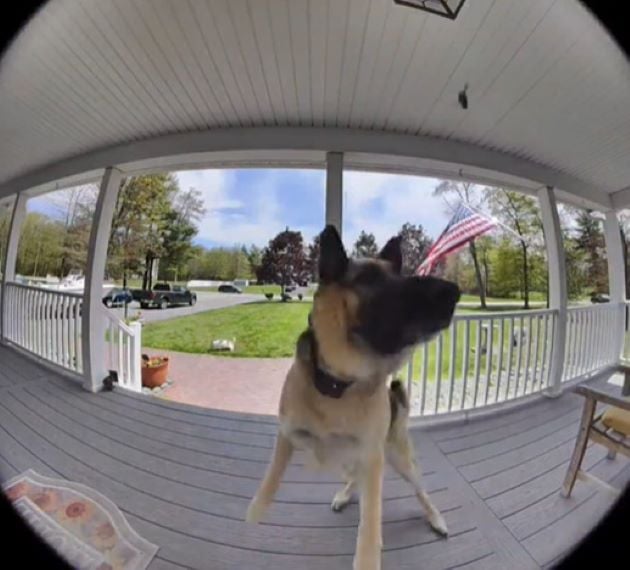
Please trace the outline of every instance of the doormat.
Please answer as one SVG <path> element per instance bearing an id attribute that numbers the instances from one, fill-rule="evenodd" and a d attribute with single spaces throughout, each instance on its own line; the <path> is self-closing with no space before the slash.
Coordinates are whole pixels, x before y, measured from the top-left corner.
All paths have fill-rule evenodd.
<path id="1" fill-rule="evenodd" d="M 13 478 L 3 485 L 5 493 L 16 509 L 38 534 L 72 565 L 80 570 L 144 570 L 158 551 L 158 547 L 139 536 L 130 526 L 123 514 L 115 504 L 100 493 L 89 487 L 75 482 L 44 477 L 31 469 Z"/>

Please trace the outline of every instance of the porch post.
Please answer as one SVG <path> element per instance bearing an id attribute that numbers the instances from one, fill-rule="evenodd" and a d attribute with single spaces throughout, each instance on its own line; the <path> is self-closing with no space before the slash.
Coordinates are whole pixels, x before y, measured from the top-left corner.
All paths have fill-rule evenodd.
<path id="1" fill-rule="evenodd" d="M 619 307 L 618 316 L 616 323 L 617 333 L 614 340 L 617 344 L 615 354 L 621 355 L 623 349 L 624 343 L 626 321 L 625 294 L 625 263 L 623 251 L 623 246 L 619 221 L 615 211 L 607 211 L 605 215 L 604 228 L 606 249 L 607 253 L 610 303 L 615 304 Z"/>
<path id="2" fill-rule="evenodd" d="M 342 190 L 343 186 L 343 153 L 339 152 L 328 152 L 326 156 L 326 209 L 325 216 L 327 225 L 334 225 L 341 236 L 342 234 L 342 210 L 343 194 Z"/>
<path id="3" fill-rule="evenodd" d="M 112 221 L 122 176 L 120 171 L 113 167 L 108 167 L 105 171 L 101 184 L 90 235 L 85 280 L 82 319 L 82 345 L 84 388 L 95 393 L 102 388 L 102 381 L 107 375 L 105 364 L 105 331 L 102 303 L 103 285 L 106 260 Z"/>
<path id="4" fill-rule="evenodd" d="M 26 214 L 26 210 L 27 196 L 23 193 L 18 193 L 15 200 L 12 213 L 2 272 L 2 287 L 0 290 L 0 339 L 4 341 L 5 322 L 4 299 L 7 284 L 15 279 L 16 268 L 18 249 L 21 230 Z"/>
<path id="5" fill-rule="evenodd" d="M 547 395 L 556 396 L 561 393 L 561 386 L 565 356 L 567 324 L 567 306 L 568 300 L 565 255 L 555 193 L 553 187 L 544 187 L 537 192 L 540 203 L 544 234 L 548 259 L 549 289 L 549 307 L 556 311 L 552 341 L 548 389 Z"/>

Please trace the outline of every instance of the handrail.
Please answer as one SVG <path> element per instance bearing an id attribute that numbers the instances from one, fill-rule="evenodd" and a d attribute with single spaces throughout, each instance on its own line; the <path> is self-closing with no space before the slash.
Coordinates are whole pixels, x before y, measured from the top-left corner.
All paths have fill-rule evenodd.
<path id="1" fill-rule="evenodd" d="M 134 332 L 124 321 L 113 314 L 105 306 L 101 306 L 101 311 L 105 316 L 111 322 L 115 324 L 124 332 L 129 335 L 133 335 Z"/>
<path id="2" fill-rule="evenodd" d="M 518 318 L 528 316 L 538 316 L 558 313 L 558 309 L 538 309 L 534 310 L 502 311 L 472 313 L 456 314 L 453 318 L 453 320 L 461 321 L 470 320 L 483 319 Z"/>
<path id="3" fill-rule="evenodd" d="M 54 295 L 61 295 L 79 298 L 83 299 L 83 295 L 84 294 L 70 291 L 64 291 L 57 289 L 52 289 L 45 287 L 40 287 L 28 285 L 13 281 L 9 281 L 5 283 L 8 286 L 13 286 L 24 289 L 39 292 L 43 292 L 50 293 Z"/>

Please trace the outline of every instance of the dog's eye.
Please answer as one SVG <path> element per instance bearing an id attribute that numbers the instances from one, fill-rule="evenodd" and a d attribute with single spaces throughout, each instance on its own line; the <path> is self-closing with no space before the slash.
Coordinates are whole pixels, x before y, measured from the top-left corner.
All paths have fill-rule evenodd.
<path id="1" fill-rule="evenodd" d="M 370 267 L 362 270 L 353 280 L 356 285 L 369 286 L 375 286 L 381 284 L 385 280 L 385 276 L 379 268 L 375 267 Z"/>

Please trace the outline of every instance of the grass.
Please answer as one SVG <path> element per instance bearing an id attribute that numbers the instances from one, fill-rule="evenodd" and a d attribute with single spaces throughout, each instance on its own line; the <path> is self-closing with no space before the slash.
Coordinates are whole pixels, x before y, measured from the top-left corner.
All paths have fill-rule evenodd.
<path id="1" fill-rule="evenodd" d="M 289 357 L 293 355 L 296 339 L 307 326 L 307 318 L 312 304 L 308 302 L 292 302 L 286 303 L 262 301 L 218 310 L 204 312 L 163 322 L 151 323 L 144 326 L 142 334 L 143 346 L 154 348 L 184 352 L 205 354 L 212 353 L 211 344 L 213 340 L 236 338 L 235 351 L 221 355 L 244 357 Z"/>
<path id="2" fill-rule="evenodd" d="M 261 301 L 254 303 L 199 313 L 166 321 L 146 324 L 143 328 L 143 346 L 152 348 L 202 354 L 212 353 L 211 342 L 217 339 L 236 339 L 235 352 L 219 354 L 227 356 L 244 357 L 289 357 L 293 355 L 296 339 L 306 326 L 311 303 L 306 301 L 285 303 Z M 437 341 L 429 343 L 427 353 L 427 374 L 430 379 L 435 378 L 437 364 L 441 359 L 442 375 L 448 374 L 451 357 L 451 335 L 449 331 L 443 338 L 441 357 L 438 358 Z M 464 367 L 464 352 L 465 322 L 459 322 L 456 332 L 455 372 L 459 377 Z M 479 332 L 479 321 L 472 321 L 469 326 L 469 347 L 475 349 Z M 414 378 L 420 379 L 423 353 L 420 349 L 414 357 Z M 494 355 L 499 353 L 499 331 L 495 325 L 492 344 Z M 475 369 L 475 350 L 468 350 L 468 368 L 471 374 Z M 479 366 L 483 374 L 487 367 L 486 354 L 481 354 Z M 508 346 L 509 332 L 506 324 L 503 337 L 504 349 Z M 477 313 L 478 309 L 461 309 L 458 314 Z M 493 310 L 514 310 L 513 306 L 493 307 Z M 535 334 L 538 320 L 534 318 L 532 326 Z"/>

